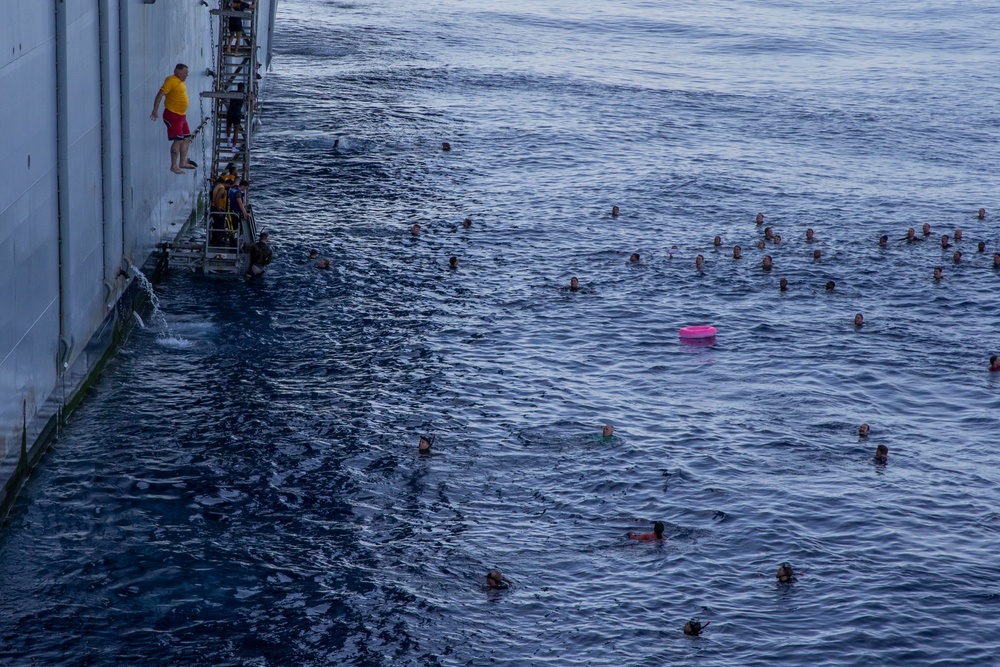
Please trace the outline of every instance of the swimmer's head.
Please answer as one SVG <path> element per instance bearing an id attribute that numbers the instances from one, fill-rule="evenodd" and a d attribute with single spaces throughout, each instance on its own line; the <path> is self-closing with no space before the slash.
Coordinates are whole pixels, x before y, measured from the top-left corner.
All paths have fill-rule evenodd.
<path id="1" fill-rule="evenodd" d="M 422 452 L 426 452 L 430 450 L 433 444 L 433 441 L 431 437 L 425 435 L 421 435 L 419 439 L 418 450 Z"/>
<path id="2" fill-rule="evenodd" d="M 906 235 L 907 240 L 910 241 L 914 240 L 916 232 L 915 232 L 914 228 L 908 228 Z"/>
<path id="3" fill-rule="evenodd" d="M 854 317 L 854 324 L 857 328 L 858 327 L 862 326 L 864 323 L 864 319 L 862 314 L 861 313 L 857 313 Z"/>
<path id="4" fill-rule="evenodd" d="M 313 259 L 317 258 L 319 254 L 317 249 L 311 249 L 309 252 L 309 256 L 308 254 L 309 259 Z"/>
<path id="5" fill-rule="evenodd" d="M 776 573 L 776 578 L 779 583 L 791 583 L 796 579 L 791 565 L 787 562 L 783 562 L 779 567 Z"/>
<path id="6" fill-rule="evenodd" d="M 953 262 L 957 264 L 961 262 L 962 255 L 961 251 L 956 250 L 953 254 Z"/>
<path id="7" fill-rule="evenodd" d="M 770 240 L 773 238 L 773 231 L 771 227 L 766 227 L 764 231 L 764 235 L 765 239 Z"/>
<path id="8" fill-rule="evenodd" d="M 442 151 L 447 152 L 451 151 L 451 146 L 449 142 L 442 142 L 441 147 Z"/>
<path id="9" fill-rule="evenodd" d="M 1000 267 L 1000 253 L 994 253 L 993 260 L 993 266 L 996 267 Z"/>
<path id="10" fill-rule="evenodd" d="M 609 424 L 605 424 L 602 429 L 602 437 L 610 437 L 614 434 L 614 429 L 613 425 Z"/>
<path id="11" fill-rule="evenodd" d="M 657 539 L 662 539 L 665 527 L 664 523 L 660 521 L 655 521 L 653 528 L 653 532 Z"/>
<path id="12" fill-rule="evenodd" d="M 831 280 L 826 282 L 825 289 L 828 291 L 834 291 L 835 289 L 835 282 Z"/>
<path id="13" fill-rule="evenodd" d="M 411 235 L 413 236 L 417 236 L 420 234 L 421 230 L 421 226 L 418 224 L 414 224 L 411 228 Z"/>
<path id="14" fill-rule="evenodd" d="M 985 219 L 986 215 L 986 212 L 985 208 L 980 208 L 978 211 L 978 219 L 983 220 L 981 219 Z"/>
<path id="15" fill-rule="evenodd" d="M 942 248 L 946 248 L 950 247 L 949 236 L 945 234 L 946 235 L 942 235 L 941 240 L 941 246 Z"/>
<path id="16" fill-rule="evenodd" d="M 772 240 L 772 242 L 776 245 L 780 245 L 781 243 L 781 238 L 780 234 L 775 234 Z"/>
<path id="17" fill-rule="evenodd" d="M 636 263 L 640 262 L 640 257 L 639 253 L 632 253 L 630 256 L 628 261 L 632 263 Z"/>
<path id="18" fill-rule="evenodd" d="M 465 218 L 462 224 L 463 228 L 471 228 L 472 224 L 472 219 L 470 218 Z"/>
<path id="19" fill-rule="evenodd" d="M 330 264 L 329 260 L 325 258 L 320 258 L 316 265 L 316 268 L 326 270 L 330 268 Z"/>
<path id="20" fill-rule="evenodd" d="M 756 216 L 755 221 L 757 225 L 763 224 L 764 220 L 764 214 L 759 212 Z"/>
<path id="21" fill-rule="evenodd" d="M 935 280 L 939 280 L 943 278 L 943 268 L 939 266 L 934 268 L 933 273 L 933 277 Z"/>
<path id="22" fill-rule="evenodd" d="M 495 569 L 489 571 L 486 576 L 486 583 L 488 587 L 493 589 L 506 588 L 507 584 L 501 572 L 501 571 Z"/>
<path id="23" fill-rule="evenodd" d="M 733 258 L 736 259 L 740 259 L 741 257 L 741 247 L 738 245 L 733 247 Z"/>
<path id="24" fill-rule="evenodd" d="M 573 291 L 577 291 L 579 288 L 579 282 L 578 278 L 574 276 L 575 277 L 571 277 L 570 284 L 570 290 Z"/>
<path id="25" fill-rule="evenodd" d="M 820 249 L 816 249 L 813 253 L 813 257 L 814 261 L 818 261 L 822 258 L 822 253 Z"/>
<path id="26" fill-rule="evenodd" d="M 886 247 L 888 243 L 888 237 L 887 235 L 883 235 L 879 237 L 878 245 L 881 247 Z"/>
<path id="27" fill-rule="evenodd" d="M 721 236 L 718 235 L 714 237 L 713 243 L 714 247 L 720 247 L 722 244 L 722 240 Z"/>
<path id="28" fill-rule="evenodd" d="M 813 241 L 814 239 L 814 231 L 811 227 L 806 230 L 806 240 L 809 241 Z"/>
<path id="29" fill-rule="evenodd" d="M 696 256 L 695 260 L 695 264 L 696 268 L 702 268 L 704 261 L 704 257 L 700 254 Z"/>
<path id="30" fill-rule="evenodd" d="M 764 239 L 760 239 L 757 243 L 757 248 L 760 249 L 764 249 L 766 244 Z"/>
<path id="31" fill-rule="evenodd" d="M 869 424 L 864 423 L 859 426 L 859 437 L 863 438 L 868 437 L 870 430 Z"/>
<path id="32" fill-rule="evenodd" d="M 780 291 L 787 291 L 788 289 L 788 283 L 787 279 L 783 278 L 779 280 L 779 287 Z"/>
<path id="33" fill-rule="evenodd" d="M 684 634 L 690 636 L 698 636 L 702 630 L 703 626 L 698 618 L 693 618 L 684 624 L 683 630 Z"/>
<path id="34" fill-rule="evenodd" d="M 877 446 L 876 451 L 874 458 L 876 463 L 883 464 L 887 463 L 888 449 L 886 445 L 882 444 Z"/>
<path id="35" fill-rule="evenodd" d="M 931 231 L 931 227 L 929 223 L 924 223 L 922 226 L 922 233 L 925 237 L 926 236 L 930 235 Z"/>
<path id="36" fill-rule="evenodd" d="M 770 271 L 772 268 L 772 257 L 769 255 L 765 255 L 762 261 L 762 269 L 765 271 Z"/>
<path id="37" fill-rule="evenodd" d="M 613 206 L 611 212 L 612 217 L 619 217 L 620 213 L 620 210 L 618 206 Z"/>
<path id="38" fill-rule="evenodd" d="M 977 249 L 979 253 L 984 253 L 986 248 L 986 244 L 985 241 L 979 241 L 977 245 Z"/>
<path id="39" fill-rule="evenodd" d="M 963 237 L 963 233 L 961 229 L 960 228 L 956 228 L 953 236 L 955 241 L 961 241 Z"/>
<path id="40" fill-rule="evenodd" d="M 458 268 L 459 260 L 456 255 L 449 258 L 449 265 L 451 269 L 456 269 Z"/>

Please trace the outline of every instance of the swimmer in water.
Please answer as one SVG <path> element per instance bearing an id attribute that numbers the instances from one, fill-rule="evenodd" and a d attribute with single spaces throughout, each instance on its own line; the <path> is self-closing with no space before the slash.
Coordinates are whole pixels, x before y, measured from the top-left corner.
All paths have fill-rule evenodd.
<path id="1" fill-rule="evenodd" d="M 311 259 L 316 259 L 319 255 L 318 250 L 312 248 L 309 252 L 308 258 Z"/>
<path id="2" fill-rule="evenodd" d="M 472 227 L 473 222 L 471 218 L 465 218 L 463 221 L 462 226 L 467 229 Z"/>
<path id="3" fill-rule="evenodd" d="M 989 365 L 988 369 L 992 372 L 1000 372 L 1000 357 L 994 355 L 989 358 Z"/>
<path id="4" fill-rule="evenodd" d="M 874 462 L 878 465 L 887 465 L 888 450 L 887 445 L 881 444 L 877 446 L 875 455 L 874 456 Z"/>
<path id="5" fill-rule="evenodd" d="M 931 227 L 928 223 L 924 223 L 922 226 L 922 233 L 925 237 L 930 235 L 931 233 Z"/>
<path id="6" fill-rule="evenodd" d="M 697 255 L 695 261 L 695 265 L 696 269 L 702 269 L 704 261 L 704 257 L 701 254 Z"/>
<path id="7" fill-rule="evenodd" d="M 977 249 L 979 253 L 984 253 L 986 248 L 986 244 L 985 241 L 979 241 L 977 245 Z"/>
<path id="8" fill-rule="evenodd" d="M 760 212 L 756 215 L 755 220 L 756 224 L 759 225 L 763 224 L 764 220 L 764 214 Z"/>
<path id="9" fill-rule="evenodd" d="M 986 211 L 985 208 L 980 208 L 978 211 L 978 219 L 981 220 L 985 219 L 986 215 Z"/>
<path id="10" fill-rule="evenodd" d="M 578 278 L 574 276 L 575 277 L 571 277 L 569 291 L 575 292 L 579 290 L 579 282 Z"/>
<path id="11" fill-rule="evenodd" d="M 813 257 L 814 261 L 820 261 L 822 256 L 822 253 L 820 249 L 816 249 L 813 253 Z"/>
<path id="12" fill-rule="evenodd" d="M 339 145 L 339 137 L 334 140 L 332 148 L 335 150 L 338 149 Z"/>
<path id="13" fill-rule="evenodd" d="M 781 237 L 780 234 L 775 234 L 772 241 L 774 245 L 780 245 L 781 241 Z"/>
<path id="14" fill-rule="evenodd" d="M 814 231 L 811 227 L 806 230 L 806 240 L 809 244 L 810 243 L 814 241 Z"/>
<path id="15" fill-rule="evenodd" d="M 767 227 L 764 231 L 764 239 L 767 240 L 773 240 L 773 231 L 771 227 Z"/>
<path id="16" fill-rule="evenodd" d="M 772 270 L 772 257 L 769 255 L 765 255 L 762 261 L 762 270 L 767 272 Z"/>
<path id="17" fill-rule="evenodd" d="M 640 261 L 640 257 L 639 253 L 632 253 L 629 258 L 628 262 L 631 263 L 639 263 Z"/>
<path id="18" fill-rule="evenodd" d="M 722 243 L 722 237 L 718 235 L 714 237 L 713 243 L 714 247 L 721 247 Z"/>
<path id="19" fill-rule="evenodd" d="M 411 228 L 410 232 L 412 236 L 417 236 L 420 234 L 421 230 L 421 226 L 418 224 L 414 224 Z"/>
<path id="20" fill-rule="evenodd" d="M 614 432 L 614 427 L 610 424 L 605 424 L 602 428 L 602 437 L 608 438 L 613 436 Z"/>
<path id="21" fill-rule="evenodd" d="M 433 445 L 434 438 L 431 436 L 420 435 L 418 446 L 418 451 L 422 453 L 428 453 L 431 449 Z"/>
<path id="22" fill-rule="evenodd" d="M 733 247 L 733 259 L 741 259 L 741 248 L 739 245 Z"/>
<path id="23" fill-rule="evenodd" d="M 779 280 L 779 290 L 783 292 L 788 291 L 788 283 L 787 279 L 783 278 Z"/>
<path id="24" fill-rule="evenodd" d="M 668 251 L 668 258 L 671 259 L 676 255 L 679 254 L 679 249 L 677 245 L 673 245 Z"/>
<path id="25" fill-rule="evenodd" d="M 617 206 L 613 206 L 611 211 L 611 215 L 614 219 L 615 218 L 619 217 L 620 213 L 619 207 Z"/>
<path id="26" fill-rule="evenodd" d="M 888 237 L 887 235 L 883 235 L 879 237 L 878 245 L 883 248 L 887 247 L 888 241 Z"/>
<path id="27" fill-rule="evenodd" d="M 960 228 L 956 228 L 953 235 L 954 240 L 956 243 L 961 241 L 963 237 L 963 233 L 961 229 Z"/>
<path id="28" fill-rule="evenodd" d="M 707 622 L 703 626 L 698 618 L 691 618 L 683 627 L 683 631 L 685 635 L 698 637 L 702 631 L 710 625 L 711 621 Z"/>
<path id="29" fill-rule="evenodd" d="M 961 251 L 956 250 L 953 254 L 953 261 L 956 265 L 957 264 L 961 262 L 962 255 Z"/>
<path id="30" fill-rule="evenodd" d="M 996 268 L 1000 268 L 1000 253 L 994 253 L 993 260 L 993 267 Z"/>
<path id="31" fill-rule="evenodd" d="M 860 425 L 858 432 L 859 438 L 866 438 L 869 436 L 870 430 L 869 424 L 864 423 Z"/>
<path id="32" fill-rule="evenodd" d="M 934 268 L 933 273 L 933 278 L 935 281 L 939 281 L 943 279 L 943 268 L 939 266 Z"/>
<path id="33" fill-rule="evenodd" d="M 857 313 L 854 318 L 854 327 L 862 327 L 864 324 L 864 319 L 862 313 Z"/>
<path id="34" fill-rule="evenodd" d="M 490 589 L 507 589 L 513 582 L 502 575 L 501 571 L 495 569 L 489 571 L 486 576 L 486 587 Z"/>
<path id="35" fill-rule="evenodd" d="M 789 584 L 798 580 L 794 573 L 792 566 L 787 562 L 783 562 L 779 567 L 776 573 L 777 582 L 781 584 Z"/>
<path id="36" fill-rule="evenodd" d="M 942 235 L 941 240 L 941 245 L 942 249 L 946 249 L 951 247 L 952 244 L 949 241 L 949 236 L 947 235 Z"/>
<path id="37" fill-rule="evenodd" d="M 764 249 L 765 247 L 765 241 L 764 239 L 760 239 L 757 243 L 757 248 L 760 249 Z"/>
<path id="38" fill-rule="evenodd" d="M 911 243 L 922 240 L 917 238 L 915 230 L 912 227 L 907 230 L 905 240 L 907 243 Z"/>
<path id="39" fill-rule="evenodd" d="M 658 541 L 663 539 L 664 526 L 663 522 L 658 521 L 654 523 L 653 532 L 649 533 L 635 533 L 634 531 L 630 531 L 627 533 L 627 537 L 634 540 L 643 541 Z"/>
<path id="40" fill-rule="evenodd" d="M 459 262 L 459 260 L 456 255 L 449 258 L 449 265 L 450 269 L 454 270 L 458 268 Z"/>
<path id="41" fill-rule="evenodd" d="M 835 282 L 831 280 L 826 283 L 825 287 L 826 291 L 834 291 L 835 289 Z"/>
<path id="42" fill-rule="evenodd" d="M 320 258 L 316 264 L 316 268 L 322 270 L 328 270 L 330 267 L 330 263 L 328 259 L 324 258 Z"/>
<path id="43" fill-rule="evenodd" d="M 441 147 L 442 151 L 447 152 L 451 151 L 451 146 L 449 142 L 442 142 Z"/>

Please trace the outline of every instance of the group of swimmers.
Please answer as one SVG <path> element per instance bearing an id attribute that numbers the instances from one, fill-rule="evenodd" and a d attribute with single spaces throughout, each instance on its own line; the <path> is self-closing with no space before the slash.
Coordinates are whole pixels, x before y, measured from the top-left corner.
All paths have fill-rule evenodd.
<path id="1" fill-rule="evenodd" d="M 651 532 L 638 533 L 630 530 L 625 536 L 629 539 L 642 542 L 661 542 L 664 538 L 665 524 L 661 521 L 655 521 Z M 497 569 L 488 570 L 484 580 L 484 588 L 495 591 L 507 589 L 514 583 Z M 797 574 L 789 562 L 782 562 L 777 569 L 775 576 L 777 585 L 790 585 L 797 581 Z M 684 624 L 682 630 L 685 635 L 697 637 L 711 622 L 702 624 L 698 618 L 692 618 Z M 877 466 L 885 466 L 888 462 L 888 446 L 878 443 L 872 459 Z M 757 243 L 758 248 L 764 249 L 768 241 L 775 245 L 781 245 L 781 236 L 774 233 L 772 228 L 768 227 L 764 229 L 764 238 Z M 436 439 L 434 435 L 420 435 L 417 450 L 424 455 L 429 454 Z M 902 240 L 908 243 L 915 243 L 925 240 L 916 236 L 915 230 L 910 228 Z M 867 439 L 871 432 L 869 424 L 864 423 L 859 426 L 858 435 L 861 440 Z M 1000 371 L 1000 356 L 990 356 L 989 371 Z M 614 426 L 606 423 L 601 430 L 602 437 L 609 438 L 614 435 Z M 767 254 L 762 261 L 762 270 L 769 271 L 773 268 L 773 258 Z M 570 280 L 569 290 L 575 292 L 580 290 L 579 279 L 574 275 Z M 809 227 L 804 235 L 808 244 L 815 241 L 815 231 Z M 941 239 L 942 250 L 951 247 L 951 238 L 944 234 Z M 854 325 L 861 328 L 864 324 L 864 316 L 858 312 L 854 318 Z M 736 244 L 732 252 L 733 259 L 742 259 L 742 248 Z M 699 271 L 703 268 L 704 256 L 699 254 L 695 259 L 695 266 Z M 780 278 L 779 289 L 783 292 L 788 290 L 788 279 Z M 421 228 L 420 224 L 414 224 L 410 230 L 412 236 L 419 236 Z M 628 263 L 637 263 L 642 260 L 638 253 L 631 253 Z M 942 267 L 935 267 L 933 276 L 936 281 L 942 279 Z M 757 213 L 755 220 L 757 227 L 764 224 L 764 213 Z M 834 291 L 836 286 L 834 280 L 828 280 L 825 286 L 826 291 Z M 956 229 L 952 238 L 957 242 L 962 240 L 962 229 Z M 813 253 L 813 261 L 821 261 L 822 251 L 816 248 Z M 925 223 L 922 228 L 923 237 L 931 235 L 930 225 Z M 717 235 L 713 240 L 713 247 L 722 247 L 722 237 Z M 450 268 L 457 269 L 458 257 L 452 256 L 449 261 Z M 886 247 L 889 237 L 883 234 L 879 240 L 879 246 Z M 993 260 L 994 267 L 1000 268 L 1000 253 L 995 253 Z M 619 206 L 613 206 L 611 214 L 614 219 L 620 216 Z M 961 262 L 961 252 L 956 250 L 952 257 L 955 263 Z M 327 260 L 321 259 L 316 268 L 330 268 Z M 980 207 L 977 217 L 982 221 L 986 216 L 986 210 Z M 463 228 L 470 228 L 473 222 L 469 217 L 463 220 Z M 977 248 L 980 253 L 985 252 L 985 241 L 980 241 Z M 673 246 L 668 254 L 672 257 L 678 252 L 677 246 Z M 451 148 L 446 144 L 441 147 L 446 151 Z"/>

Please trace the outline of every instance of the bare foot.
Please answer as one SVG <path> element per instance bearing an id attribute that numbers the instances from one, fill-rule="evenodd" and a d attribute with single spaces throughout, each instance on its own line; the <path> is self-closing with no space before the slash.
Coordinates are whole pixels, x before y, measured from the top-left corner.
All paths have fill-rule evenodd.
<path id="1" fill-rule="evenodd" d="M 176 174 L 183 174 L 184 172 L 182 169 L 175 167 L 172 166 L 170 170 L 172 172 Z"/>

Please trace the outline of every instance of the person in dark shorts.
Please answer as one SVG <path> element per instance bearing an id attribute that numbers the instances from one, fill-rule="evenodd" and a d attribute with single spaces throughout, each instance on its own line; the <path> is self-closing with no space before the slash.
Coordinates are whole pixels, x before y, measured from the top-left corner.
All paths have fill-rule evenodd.
<path id="1" fill-rule="evenodd" d="M 228 137 L 231 133 L 232 141 L 232 146 L 235 152 L 239 152 L 238 143 L 243 115 L 243 109 L 245 98 L 246 97 L 242 96 L 237 99 L 230 99 L 227 107 L 226 120 L 226 133 Z M 245 93 L 245 85 L 242 83 L 238 83 L 236 92 Z"/>
<path id="2" fill-rule="evenodd" d="M 240 44 L 240 39 L 245 37 L 243 21 L 241 17 L 229 17 L 229 29 L 231 41 L 227 48 L 230 53 L 235 53 Z M 244 0 L 232 0 L 230 8 L 235 11 L 250 11 L 255 9 L 255 2 Z"/>
<path id="3" fill-rule="evenodd" d="M 265 272 L 265 268 L 272 260 L 273 254 L 268 244 L 269 233 L 263 230 L 259 236 L 259 240 L 253 244 L 245 244 L 243 250 L 248 253 L 249 257 L 247 269 L 245 276 L 247 280 L 261 275 Z"/>

